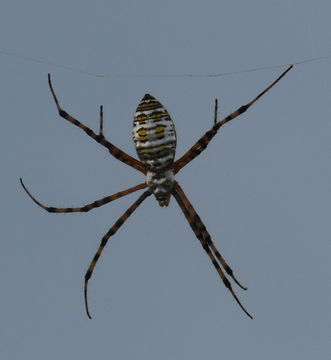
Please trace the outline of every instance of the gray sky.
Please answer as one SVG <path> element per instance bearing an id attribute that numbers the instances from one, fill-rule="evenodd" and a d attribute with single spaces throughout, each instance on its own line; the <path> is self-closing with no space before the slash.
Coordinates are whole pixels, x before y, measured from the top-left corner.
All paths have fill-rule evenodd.
<path id="1" fill-rule="evenodd" d="M 22 176 L 26 184 L 39 200 L 54 206 L 79 206 L 144 181 L 141 175 L 118 161 L 82 132 L 58 116 L 47 85 L 47 73 L 51 72 L 59 100 L 66 110 L 94 129 L 98 128 L 98 105 L 104 104 L 106 137 L 135 157 L 131 136 L 134 109 L 147 91 L 164 104 L 174 119 L 178 138 L 178 157 L 212 125 L 214 97 L 220 98 L 220 112 L 224 116 L 252 98 L 282 72 L 281 68 L 208 79 L 172 78 L 96 78 L 54 67 L 0 54 L 1 70 L 1 197 L 2 201 L 1 248 L 1 322 L 0 349 L 1 359 L 88 359 L 95 358 L 160 360 L 187 359 L 325 359 L 331 355 L 330 208 L 330 134 L 331 60 L 299 64 L 273 89 L 243 116 L 225 126 L 207 150 L 179 174 L 177 178 L 238 277 L 248 288 L 247 292 L 234 288 L 255 320 L 247 318 L 225 289 L 174 200 L 168 208 L 160 208 L 153 197 L 148 198 L 109 243 L 90 282 L 89 300 L 93 321 L 85 316 L 83 298 L 83 276 L 102 236 L 140 194 L 134 194 L 86 214 L 48 214 L 34 204 L 20 188 L 18 178 Z M 9 51 L 98 73 L 127 74 L 219 73 L 292 62 L 331 54 L 330 1 L 246 1 L 152 1 L 148 0 L 132 1 L 14 1 L 2 0 L 0 16 L 0 51 Z"/>

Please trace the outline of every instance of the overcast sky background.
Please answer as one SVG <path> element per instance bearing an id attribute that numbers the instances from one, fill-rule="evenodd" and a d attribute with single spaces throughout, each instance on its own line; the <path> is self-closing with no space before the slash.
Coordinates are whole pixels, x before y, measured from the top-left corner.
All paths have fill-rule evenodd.
<path id="1" fill-rule="evenodd" d="M 0 258 L 1 296 L 0 359 L 89 359 L 94 358 L 159 360 L 180 359 L 327 359 L 331 354 L 330 186 L 331 182 L 330 59 L 298 65 L 274 88 L 243 116 L 224 126 L 206 152 L 185 168 L 177 178 L 238 277 L 248 288 L 247 292 L 233 287 L 255 320 L 247 318 L 225 288 L 174 200 L 165 208 L 160 208 L 153 196 L 147 199 L 109 243 L 90 282 L 89 293 L 92 321 L 85 314 L 83 298 L 83 277 L 103 235 L 140 194 L 136 193 L 86 214 L 49 214 L 38 207 L 26 196 L 19 184 L 19 176 L 39 200 L 52 206 L 79 206 L 143 182 L 142 175 L 111 157 L 106 150 L 58 115 L 47 85 L 47 73 L 52 72 L 54 86 L 63 108 L 94 129 L 98 130 L 98 106 L 104 104 L 105 132 L 107 139 L 136 157 L 131 137 L 132 120 L 137 105 L 145 93 L 150 93 L 162 102 L 174 119 L 178 137 L 177 156 L 181 156 L 213 123 L 213 99 L 220 98 L 220 115 L 226 115 L 255 96 L 286 68 L 280 68 L 214 78 L 98 78 L 8 56 L 0 55 L 1 71 L 1 245 Z M 158 1 L 63 1 L 16 1 L 2 0 L 0 16 L 0 51 L 13 52 L 97 73 L 128 74 L 220 73 L 293 62 L 331 54 L 331 2 L 318 0 Z"/>

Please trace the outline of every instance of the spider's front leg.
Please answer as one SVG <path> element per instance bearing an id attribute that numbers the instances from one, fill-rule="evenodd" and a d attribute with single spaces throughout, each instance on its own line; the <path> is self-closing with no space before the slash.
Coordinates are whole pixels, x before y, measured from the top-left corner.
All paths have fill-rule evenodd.
<path id="1" fill-rule="evenodd" d="M 54 100 L 58 111 L 59 115 L 76 126 L 82 129 L 85 133 L 96 141 L 103 146 L 107 148 L 110 153 L 116 158 L 126 164 L 145 174 L 146 174 L 146 170 L 143 166 L 140 161 L 132 157 L 108 141 L 107 141 L 103 135 L 103 117 L 102 108 L 100 108 L 100 131 L 99 135 L 97 134 L 91 129 L 82 123 L 62 109 L 60 105 L 52 85 L 51 79 L 51 75 L 48 73 L 48 83 Z"/>
<path id="2" fill-rule="evenodd" d="M 292 69 L 293 65 L 291 65 L 271 84 L 248 103 L 240 107 L 222 120 L 215 123 L 213 127 L 202 136 L 182 157 L 175 161 L 172 167 L 175 175 L 181 168 L 185 166 L 202 152 L 205 150 L 209 143 L 217 133 L 220 127 L 221 127 L 226 123 L 234 119 L 245 112 L 261 97 L 267 92 L 286 75 L 288 71 Z M 215 105 L 215 115 L 217 112 L 217 105 Z M 216 119 L 216 114 L 214 118 Z"/>

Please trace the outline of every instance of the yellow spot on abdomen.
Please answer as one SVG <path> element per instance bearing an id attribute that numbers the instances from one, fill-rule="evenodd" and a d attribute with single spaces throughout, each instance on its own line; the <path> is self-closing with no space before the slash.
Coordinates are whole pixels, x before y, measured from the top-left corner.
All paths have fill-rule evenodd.
<path id="1" fill-rule="evenodd" d="M 138 135 L 141 136 L 146 136 L 147 134 L 147 130 L 145 128 L 141 128 L 137 130 Z"/>

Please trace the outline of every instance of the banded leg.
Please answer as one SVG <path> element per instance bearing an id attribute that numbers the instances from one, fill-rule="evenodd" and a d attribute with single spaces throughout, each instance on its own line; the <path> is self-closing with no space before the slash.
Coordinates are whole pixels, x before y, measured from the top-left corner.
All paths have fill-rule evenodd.
<path id="1" fill-rule="evenodd" d="M 83 212 L 87 212 L 95 208 L 100 207 L 110 202 L 120 198 L 136 191 L 144 188 L 147 186 L 146 183 L 143 183 L 127 189 L 114 194 L 95 201 L 89 204 L 85 205 L 81 207 L 70 207 L 64 208 L 52 207 L 46 206 L 37 200 L 30 192 L 26 187 L 21 178 L 20 177 L 20 182 L 23 188 L 30 198 L 39 206 L 45 210 L 51 213 L 62 213 Z"/>
<path id="2" fill-rule="evenodd" d="M 184 193 L 182 189 L 177 182 L 176 182 L 172 193 L 179 205 L 190 225 L 193 231 L 200 242 L 203 248 L 206 252 L 218 273 L 224 284 L 238 304 L 248 317 L 253 318 L 243 306 L 232 288 L 231 284 L 225 275 L 219 263 L 220 263 L 230 277 L 242 288 L 246 290 L 246 288 L 242 286 L 234 276 L 232 270 L 225 261 L 212 241 L 210 236 L 204 225 L 191 204 Z"/>
<path id="3" fill-rule="evenodd" d="M 147 197 L 151 195 L 151 190 L 146 190 L 125 212 L 115 223 L 103 237 L 99 247 L 91 262 L 85 275 L 84 288 L 84 294 L 85 306 L 87 315 L 91 320 L 91 316 L 89 312 L 87 297 L 87 292 L 88 282 L 92 275 L 93 271 L 100 256 L 110 237 L 114 235 L 129 217 Z"/>
<path id="4" fill-rule="evenodd" d="M 292 69 L 293 65 L 291 65 L 270 85 L 259 94 L 252 100 L 245 105 L 240 107 L 222 120 L 219 121 L 196 142 L 182 157 L 175 161 L 173 165 L 173 169 L 175 174 L 182 168 L 186 165 L 196 157 L 203 151 L 205 150 L 209 143 L 212 139 L 217 133 L 220 127 L 221 127 L 226 123 L 234 119 L 248 110 L 254 103 L 274 86 L 278 82 L 286 75 L 286 73 Z"/>
<path id="5" fill-rule="evenodd" d="M 215 101 L 214 116 L 214 126 L 218 121 L 218 100 L 216 97 Z"/>
<path id="6" fill-rule="evenodd" d="M 101 105 L 99 111 L 99 136 L 104 138 L 103 129 L 103 105 Z"/>
<path id="7" fill-rule="evenodd" d="M 105 139 L 102 132 L 102 127 L 98 136 L 95 132 L 62 109 L 57 98 L 51 82 L 51 77 L 48 73 L 48 83 L 54 100 L 58 111 L 59 115 L 65 119 L 83 130 L 86 134 L 105 147 L 109 150 L 110 154 L 119 160 L 128 165 L 145 174 L 146 174 L 146 170 L 143 166 L 140 161 L 132 157 Z M 101 110 L 100 111 L 100 127 L 102 120 Z"/>
<path id="8" fill-rule="evenodd" d="M 248 289 L 242 285 L 236 278 L 233 273 L 233 271 L 220 253 L 211 239 L 211 237 L 201 219 L 188 199 L 179 184 L 176 181 L 175 187 L 181 199 L 189 213 L 191 217 L 191 221 L 193 222 L 196 229 L 202 234 L 208 245 L 228 275 L 233 279 L 236 284 L 244 290 Z"/>

